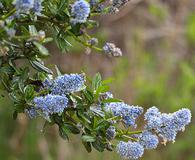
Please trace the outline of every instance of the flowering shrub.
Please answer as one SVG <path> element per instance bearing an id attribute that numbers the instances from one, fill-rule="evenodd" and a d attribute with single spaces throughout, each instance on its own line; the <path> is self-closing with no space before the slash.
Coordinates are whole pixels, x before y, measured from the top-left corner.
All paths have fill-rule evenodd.
<path id="1" fill-rule="evenodd" d="M 82 142 L 87 151 L 91 153 L 92 147 L 101 152 L 105 150 L 116 150 L 123 159 L 137 159 L 144 155 L 144 149 L 156 149 L 160 141 L 165 144 L 170 141 L 174 142 L 179 131 L 184 131 L 186 125 L 191 122 L 191 113 L 189 109 L 185 108 L 179 110 L 173 113 L 162 113 L 155 107 L 151 107 L 144 114 L 144 108 L 137 106 L 129 105 L 120 100 L 115 98 L 109 91 L 108 80 L 102 80 L 100 74 L 96 74 L 92 79 L 86 77 L 85 73 L 75 74 L 62 74 L 57 67 L 55 73 L 44 65 L 43 59 L 49 56 L 49 52 L 45 46 L 48 42 L 54 41 L 62 52 L 67 52 L 71 45 L 68 39 L 69 37 L 89 48 L 94 49 L 109 56 L 117 57 L 122 56 L 121 50 L 113 44 L 108 42 L 103 46 L 99 48 L 97 38 L 92 37 L 87 33 L 88 29 L 92 28 L 97 26 L 98 22 L 92 20 L 92 16 L 110 13 L 116 13 L 128 2 L 125 0 L 113 0 L 110 4 L 104 1 L 94 0 L 87 1 L 83 0 L 74 1 L 64 0 L 52 0 L 48 1 L 40 0 L 1 0 L 0 8 L 0 86 L 2 90 L 7 92 L 9 96 L 14 102 L 14 109 L 13 118 L 17 118 L 18 113 L 26 113 L 32 119 L 39 116 L 45 119 L 45 126 L 57 124 L 59 128 L 59 134 L 63 139 L 68 139 L 70 134 L 80 134 Z M 144 121 L 138 131 L 136 121 L 143 113 Z M 24 66 L 19 66 L 17 62 L 22 62 Z M 58 75 L 54 79 L 52 75 Z"/>

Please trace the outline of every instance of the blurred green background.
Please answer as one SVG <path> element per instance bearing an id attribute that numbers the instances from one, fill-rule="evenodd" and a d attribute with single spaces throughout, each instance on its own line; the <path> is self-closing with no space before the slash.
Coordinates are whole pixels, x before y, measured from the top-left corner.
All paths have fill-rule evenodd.
<path id="1" fill-rule="evenodd" d="M 102 45 L 107 40 L 114 43 L 123 50 L 124 56 L 121 58 L 110 58 L 92 51 L 91 54 L 86 54 L 85 50 L 78 44 L 73 44 L 77 47 L 72 48 L 69 54 L 61 54 L 53 44 L 48 46 L 53 56 L 48 60 L 48 64 L 55 63 L 59 65 L 61 70 L 67 73 L 84 71 L 91 76 L 98 72 L 102 74 L 104 78 L 112 77 L 116 80 L 111 84 L 112 91 L 116 97 L 124 99 L 126 103 L 143 106 L 146 109 L 154 105 L 159 107 L 163 112 L 172 112 L 183 107 L 189 107 L 195 115 L 195 0 L 132 0 L 129 4 L 124 7 L 118 15 L 109 15 L 98 18 L 100 22 L 100 28 L 90 31 L 93 36 L 99 38 Z M 113 152 L 98 153 L 94 151 L 89 155 L 81 145 L 80 139 L 74 135 L 69 142 L 62 140 L 58 135 L 56 126 L 49 128 L 43 133 L 42 129 L 44 122 L 40 119 L 29 121 L 25 115 L 21 114 L 15 122 L 12 118 L 13 104 L 5 97 L 0 96 L 0 159 L 5 160 L 102 160 L 120 160 L 119 156 Z M 185 132 L 178 135 L 175 144 L 170 143 L 165 147 L 160 144 L 157 150 L 146 151 L 143 160 L 195 160 L 195 118 L 193 117 L 191 125 L 187 127 Z"/>

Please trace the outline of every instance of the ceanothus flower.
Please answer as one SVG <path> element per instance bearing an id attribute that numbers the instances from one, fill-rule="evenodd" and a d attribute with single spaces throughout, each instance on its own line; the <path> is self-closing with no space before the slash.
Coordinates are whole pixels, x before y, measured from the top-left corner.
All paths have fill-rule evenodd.
<path id="1" fill-rule="evenodd" d="M 159 141 L 158 137 L 154 134 L 152 134 L 152 133 L 148 131 L 144 131 L 143 133 L 139 135 L 139 143 L 146 149 L 153 149 L 157 148 Z"/>
<path id="2" fill-rule="evenodd" d="M 145 129 L 152 130 L 152 129 L 161 137 L 162 137 L 165 142 L 168 141 L 173 141 L 174 143 L 178 131 L 185 129 L 185 126 L 189 124 L 191 121 L 191 114 L 190 110 L 185 108 L 181 109 L 178 111 L 173 113 L 169 113 L 169 114 L 159 112 L 159 111 L 156 107 L 152 107 L 148 109 L 144 116 L 144 117 L 147 122 Z"/>
<path id="3" fill-rule="evenodd" d="M 71 13 L 72 17 L 71 21 L 73 24 L 80 23 L 84 23 L 86 22 L 88 17 L 90 13 L 90 6 L 88 2 L 84 0 L 79 0 L 75 2 L 72 6 Z"/>
<path id="4" fill-rule="evenodd" d="M 44 96 L 36 97 L 34 98 L 33 102 L 35 106 L 36 111 L 45 118 L 48 119 L 49 119 L 49 116 L 56 113 L 58 114 L 62 114 L 62 113 L 67 106 L 68 104 L 68 98 L 64 95 L 53 95 L 49 94 L 47 95 L 43 97 Z"/>
<path id="5" fill-rule="evenodd" d="M 33 8 L 34 4 L 34 0 L 15 0 L 13 4 L 15 5 L 17 11 L 20 12 L 24 13 L 29 12 L 29 10 Z"/>
<path id="6" fill-rule="evenodd" d="M 30 119 L 36 118 L 38 115 L 38 114 L 35 107 L 31 107 L 27 109 L 25 109 L 25 113 L 29 116 Z"/>
<path id="7" fill-rule="evenodd" d="M 36 13 L 34 14 L 40 15 L 42 10 L 42 0 L 34 0 L 33 11 Z"/>
<path id="8" fill-rule="evenodd" d="M 50 85 L 51 93 L 54 94 L 59 94 L 59 95 L 71 93 L 80 91 L 84 89 L 85 87 L 84 82 L 85 84 L 85 75 L 83 74 L 64 74 L 66 75 L 58 76 L 53 82 L 51 87 Z"/>
<path id="9" fill-rule="evenodd" d="M 184 130 L 186 125 L 188 125 L 191 121 L 191 113 L 189 109 L 184 108 L 182 109 L 181 109 L 176 112 L 168 114 L 163 113 L 161 116 L 162 125 L 159 127 L 157 129 L 158 134 L 166 141 L 173 141 L 174 143 L 178 131 Z"/>
<path id="10" fill-rule="evenodd" d="M 108 55 L 116 57 L 122 56 L 122 52 L 121 52 L 120 48 L 116 47 L 115 44 L 111 43 L 107 43 L 102 47 L 104 48 L 102 48 L 105 54 Z"/>
<path id="11" fill-rule="evenodd" d="M 0 1 L 0 8 L 3 8 L 3 5 Z"/>
<path id="12" fill-rule="evenodd" d="M 99 1 L 100 0 L 90 0 L 89 2 L 92 7 L 98 5 Z"/>
<path id="13" fill-rule="evenodd" d="M 107 111 L 111 111 L 114 115 L 115 116 L 121 116 L 123 120 L 127 127 L 129 126 L 136 127 L 136 126 L 135 122 L 138 117 L 143 113 L 143 108 L 138 106 L 130 106 L 122 102 L 113 102 L 111 103 L 107 103 L 105 106 L 105 110 Z"/>
<path id="14" fill-rule="evenodd" d="M 109 13 L 114 14 L 118 13 L 119 11 L 120 10 L 116 7 L 112 6 L 109 8 Z"/>
<path id="15" fill-rule="evenodd" d="M 162 137 L 166 145 L 166 142 L 170 141 L 175 142 L 176 137 L 177 133 L 178 132 L 171 127 L 172 126 L 166 125 L 164 128 L 163 126 L 156 129 L 156 131 L 160 137 Z"/>
<path id="16" fill-rule="evenodd" d="M 98 39 L 96 38 L 92 38 L 88 40 L 88 44 L 92 46 L 99 44 L 98 43 Z"/>
<path id="17" fill-rule="evenodd" d="M 116 128 L 114 126 L 110 126 L 106 131 L 106 138 L 109 140 L 113 140 L 115 138 L 116 134 Z"/>
<path id="18" fill-rule="evenodd" d="M 104 92 L 106 93 L 101 93 L 99 99 L 100 103 L 102 100 L 106 100 L 112 98 L 113 98 L 113 94 L 110 92 Z"/>
<path id="19" fill-rule="evenodd" d="M 117 146 L 117 151 L 122 158 L 127 159 L 137 159 L 143 156 L 144 152 L 144 147 L 138 142 L 132 142 L 130 141 L 126 142 L 120 141 L 118 145 Z"/>
<path id="20" fill-rule="evenodd" d="M 191 113 L 191 111 L 189 109 L 185 108 L 179 110 L 175 112 L 174 112 L 172 116 L 173 116 L 172 121 L 170 123 L 172 124 L 169 124 L 173 126 L 175 130 L 179 131 L 184 130 L 186 125 L 188 125 L 191 121 L 191 116 L 192 118 Z"/>
<path id="21" fill-rule="evenodd" d="M 145 127 L 148 129 L 154 129 L 160 127 L 162 125 L 161 114 L 161 113 L 157 107 L 153 106 L 154 107 L 149 108 L 144 115 L 144 119 L 148 122 L 147 123 Z"/>
<path id="22" fill-rule="evenodd" d="M 35 14 L 39 15 L 41 13 L 42 7 L 42 0 L 16 0 L 12 3 L 15 5 L 17 12 L 18 13 L 24 13 L 28 12 L 27 13 L 32 9 L 32 12 L 33 10 Z"/>
<path id="23" fill-rule="evenodd" d="M 117 8 L 119 8 L 123 6 L 128 3 L 129 0 L 112 0 L 112 5 Z"/>

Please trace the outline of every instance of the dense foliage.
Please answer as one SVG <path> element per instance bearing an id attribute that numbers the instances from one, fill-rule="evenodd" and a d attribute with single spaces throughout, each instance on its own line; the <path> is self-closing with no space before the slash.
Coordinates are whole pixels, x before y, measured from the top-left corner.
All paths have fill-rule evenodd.
<path id="1" fill-rule="evenodd" d="M 67 40 L 71 38 L 89 48 L 95 49 L 109 56 L 117 57 L 122 55 L 122 51 L 112 43 L 107 43 L 102 47 L 98 47 L 98 40 L 87 33 L 88 29 L 98 26 L 98 22 L 90 19 L 94 16 L 107 13 L 116 13 L 127 1 L 114 0 L 111 4 L 103 1 L 96 1 L 92 0 L 88 2 L 84 0 L 75 1 L 61 0 L 42 1 L 40 0 L 1 0 L 0 7 L 0 71 L 1 89 L 6 90 L 10 97 L 14 103 L 14 110 L 13 117 L 16 118 L 18 113 L 25 113 L 31 118 L 42 117 L 46 120 L 45 127 L 54 124 L 58 125 L 60 136 L 65 139 L 69 139 L 69 134 L 79 134 L 83 144 L 87 151 L 91 153 L 92 147 L 101 152 L 106 149 L 110 151 L 116 148 L 121 157 L 129 159 L 139 159 L 143 154 L 145 149 L 155 149 L 161 140 L 164 144 L 169 141 L 174 142 L 178 132 L 184 130 L 186 125 L 191 122 L 191 113 L 189 109 L 185 108 L 179 110 L 173 113 L 161 113 L 156 107 L 152 107 L 147 110 L 144 115 L 144 121 L 141 126 L 142 130 L 136 130 L 137 126 L 136 119 L 141 116 L 144 111 L 142 107 L 129 105 L 118 99 L 114 98 L 108 85 L 112 79 L 102 80 L 100 74 L 97 74 L 91 79 L 83 73 L 77 74 L 62 74 L 56 65 L 55 71 L 45 66 L 43 60 L 49 56 L 49 52 L 44 45 L 51 41 L 55 42 L 62 52 L 68 52 L 69 47 L 75 47 Z"/>

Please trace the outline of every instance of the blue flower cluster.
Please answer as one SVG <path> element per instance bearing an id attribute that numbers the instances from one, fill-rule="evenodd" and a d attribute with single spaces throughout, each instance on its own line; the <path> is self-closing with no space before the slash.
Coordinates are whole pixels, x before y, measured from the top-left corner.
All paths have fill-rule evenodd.
<path id="1" fill-rule="evenodd" d="M 76 1 L 72 6 L 71 13 L 72 18 L 71 21 L 73 24 L 82 23 L 86 22 L 88 17 L 90 13 L 90 6 L 88 2 L 84 0 L 80 0 Z"/>
<path id="2" fill-rule="evenodd" d="M 42 0 L 16 0 L 12 3 L 15 5 L 17 12 L 18 13 L 25 13 L 30 11 L 30 10 L 34 11 L 35 14 L 39 15 L 41 13 L 42 9 L 42 4 L 41 6 Z"/>
<path id="3" fill-rule="evenodd" d="M 126 142 L 120 141 L 118 145 L 117 146 L 117 151 L 122 158 L 129 159 L 136 159 L 140 158 L 143 154 L 145 149 L 153 149 L 157 148 L 159 141 L 158 137 L 156 135 L 149 131 L 144 131 L 143 133 L 134 135 L 135 138 L 137 138 L 137 142 L 134 142 L 130 141 Z"/>
<path id="4" fill-rule="evenodd" d="M 76 92 L 83 90 L 85 87 L 84 82 L 85 84 L 85 75 L 83 74 L 66 74 L 62 76 L 59 76 L 53 81 L 47 79 L 44 83 L 44 85 L 45 87 L 50 89 L 52 94 L 62 95 L 65 94 Z"/>
<path id="5" fill-rule="evenodd" d="M 123 121 L 127 127 L 129 126 L 136 127 L 136 126 L 135 122 L 138 117 L 143 113 L 143 108 L 138 106 L 130 106 L 122 102 L 114 102 L 110 103 L 107 103 L 105 107 L 106 111 L 111 111 L 114 115 L 115 116 L 121 116 Z"/>
<path id="6" fill-rule="evenodd" d="M 117 146 L 117 151 L 121 157 L 122 157 L 126 159 L 137 159 L 141 157 L 142 157 L 142 156 L 144 153 L 144 148 L 140 143 L 136 142 L 129 141 L 127 142 L 120 141 L 118 145 Z"/>
<path id="7" fill-rule="evenodd" d="M 33 101 L 34 107 L 29 108 L 24 111 L 28 114 L 28 115 L 30 118 L 34 118 L 38 115 L 40 115 L 44 117 L 45 119 L 49 119 L 51 117 L 49 116 L 55 113 L 60 114 L 61 114 L 67 106 L 68 104 L 68 98 L 65 96 L 68 94 L 74 92 L 80 91 L 85 88 L 85 84 L 84 86 L 85 80 L 85 75 L 83 74 L 66 74 L 62 76 L 58 76 L 55 80 L 51 80 L 47 79 L 44 81 L 43 85 L 45 89 L 50 90 L 50 94 L 48 94 L 45 96 L 35 97 Z"/>
<path id="8" fill-rule="evenodd" d="M 159 136 L 163 138 L 165 142 L 168 141 L 173 141 L 174 143 L 178 131 L 184 130 L 186 125 L 188 125 L 191 121 L 191 113 L 189 109 L 185 108 L 178 110 L 177 112 L 171 113 L 168 114 L 159 112 L 158 108 L 154 107 L 152 107 L 148 109 L 144 116 L 144 117 L 147 122 L 145 128 L 149 130 L 154 130 Z"/>
<path id="9" fill-rule="evenodd" d="M 29 116 L 30 119 L 36 118 L 38 115 L 38 113 L 35 107 L 31 107 L 27 109 L 25 109 L 25 113 Z"/>
<path id="10" fill-rule="evenodd" d="M 131 138 L 136 140 L 136 142 L 128 141 L 129 142 L 120 141 L 118 145 L 117 146 L 117 151 L 120 155 L 122 158 L 129 159 L 136 159 L 140 158 L 143 154 L 145 149 L 156 149 L 159 143 L 159 137 L 160 137 L 165 141 L 163 142 L 171 141 L 175 141 L 176 136 L 178 132 L 184 130 L 186 125 L 188 125 L 191 121 L 191 112 L 189 109 L 185 108 L 179 110 L 173 113 L 165 114 L 167 113 L 161 113 L 158 108 L 154 107 L 152 107 L 148 109 L 144 115 L 144 118 L 146 122 L 145 129 L 141 133 L 133 134 Z M 107 103 L 105 106 L 106 111 L 110 111 L 113 112 L 114 116 L 121 116 L 126 126 L 131 126 L 135 127 L 136 126 L 135 121 L 143 112 L 143 108 L 136 106 L 130 106 L 124 103 L 120 102 L 113 102 L 111 103 Z M 114 129 L 113 131 L 112 128 L 107 129 L 108 135 L 113 135 L 110 133 L 114 133 Z"/>
<path id="11" fill-rule="evenodd" d="M 28 117 L 32 118 L 36 117 L 39 114 L 44 117 L 44 118 L 49 119 L 50 115 L 55 114 L 53 113 L 62 114 L 65 108 L 67 107 L 68 103 L 68 98 L 64 95 L 53 95 L 49 94 L 43 97 L 35 97 L 33 101 L 33 102 L 35 106 L 30 108 L 31 109 L 26 110 L 26 113 L 30 116 Z"/>
<path id="12" fill-rule="evenodd" d="M 90 5 L 93 7 L 97 5 L 98 5 L 99 1 L 100 0 L 89 0 Z"/>
<path id="13" fill-rule="evenodd" d="M 112 3 L 113 7 L 119 8 L 125 5 L 130 1 L 128 0 L 112 0 Z"/>
<path id="14" fill-rule="evenodd" d="M 98 39 L 96 38 L 92 38 L 88 40 L 88 44 L 92 46 L 94 46 L 98 44 Z"/>
<path id="15" fill-rule="evenodd" d="M 122 52 L 120 48 L 116 47 L 115 44 L 111 43 L 107 43 L 102 47 L 104 48 L 102 48 L 105 54 L 111 56 L 118 57 L 122 56 Z"/>
<path id="16" fill-rule="evenodd" d="M 115 138 L 116 134 L 116 128 L 114 126 L 110 126 L 106 131 L 106 138 L 109 140 L 113 140 Z"/>
<path id="17" fill-rule="evenodd" d="M 144 131 L 142 134 L 138 135 L 138 138 L 141 145 L 146 149 L 153 149 L 157 148 L 157 147 L 159 143 L 159 141 L 158 136 L 149 131 Z"/>

